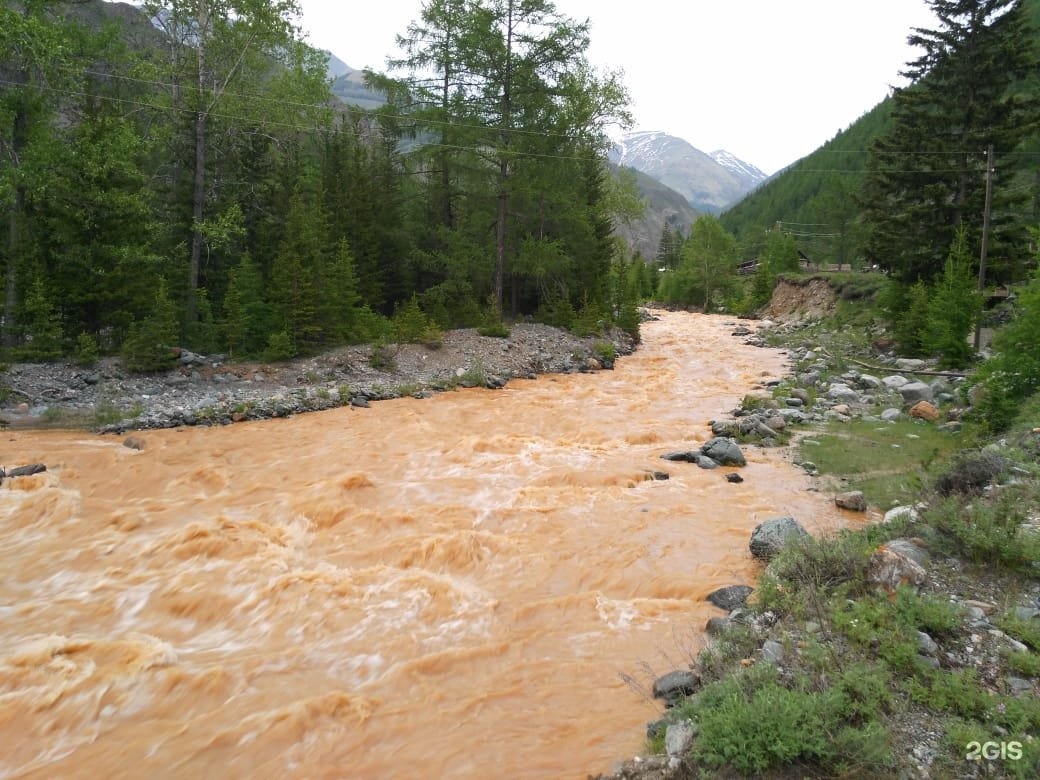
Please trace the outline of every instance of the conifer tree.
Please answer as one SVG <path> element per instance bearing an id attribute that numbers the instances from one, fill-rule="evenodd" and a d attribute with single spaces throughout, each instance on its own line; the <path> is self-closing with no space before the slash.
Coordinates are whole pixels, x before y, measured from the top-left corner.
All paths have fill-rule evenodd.
<path id="1" fill-rule="evenodd" d="M 907 40 L 924 51 L 903 73 L 912 84 L 895 92 L 891 129 L 873 144 L 864 192 L 868 230 L 867 260 L 890 270 L 905 285 L 938 276 L 958 226 L 967 225 L 969 245 L 977 246 L 984 204 L 987 147 L 992 143 L 997 161 L 993 175 L 993 216 L 990 254 L 998 271 L 1023 244 L 1024 232 L 1016 207 L 1028 193 L 1007 186 L 1014 167 L 1004 163 L 1036 125 L 1037 101 L 1014 91 L 1015 82 L 1038 67 L 1035 38 L 1023 0 L 928 0 L 939 21 L 936 29 L 915 28 Z"/>

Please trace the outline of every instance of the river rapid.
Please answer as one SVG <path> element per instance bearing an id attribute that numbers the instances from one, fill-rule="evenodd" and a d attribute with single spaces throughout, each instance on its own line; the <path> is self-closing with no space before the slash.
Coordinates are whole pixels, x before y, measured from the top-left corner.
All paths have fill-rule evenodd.
<path id="1" fill-rule="evenodd" d="M 138 433 L 143 450 L 125 448 L 120 438 L 76 432 L 9 431 L 2 435 L 0 466 L 45 462 L 48 472 L 4 481 L 0 497 L 0 776 L 26 778 L 209 777 L 264 778 L 583 778 L 641 750 L 644 725 L 660 711 L 626 676 L 648 689 L 654 676 L 686 665 L 703 642 L 701 628 L 718 611 L 703 599 L 717 586 L 754 581 L 759 571 L 746 546 L 755 524 L 788 513 L 816 533 L 853 522 L 776 451 L 745 447 L 744 483 L 728 483 L 724 472 L 660 460 L 665 451 L 696 448 L 711 436 L 707 421 L 733 407 L 755 384 L 786 372 L 782 352 L 744 345 L 725 318 L 664 312 L 643 326 L 644 344 L 613 371 L 514 380 L 502 391 L 474 389 L 219 428 L 185 428 Z M 652 469 L 670 472 L 668 481 L 647 481 Z"/>

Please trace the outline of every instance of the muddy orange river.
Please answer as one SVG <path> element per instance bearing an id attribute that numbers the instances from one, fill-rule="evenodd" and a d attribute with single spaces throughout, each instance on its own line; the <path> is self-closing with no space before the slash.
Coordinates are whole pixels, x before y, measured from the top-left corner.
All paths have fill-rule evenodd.
<path id="1" fill-rule="evenodd" d="M 752 527 L 771 516 L 788 513 L 816 532 L 850 521 L 778 452 L 747 447 L 743 484 L 728 483 L 723 472 L 660 460 L 668 450 L 694 448 L 710 437 L 709 419 L 725 415 L 754 384 L 785 372 L 782 353 L 743 345 L 724 318 L 666 313 L 643 327 L 645 344 L 612 372 L 515 380 L 501 392 L 476 389 L 228 427 L 144 432 L 141 452 L 122 446 L 121 438 L 76 432 L 3 433 L 0 466 L 45 462 L 47 473 L 3 481 L 0 500 L 0 776 L 21 778 L 214 777 L 259 778 L 584 778 L 642 750 L 645 723 L 660 711 L 641 691 L 657 675 L 685 665 L 703 642 L 702 627 L 716 611 L 703 597 L 721 585 L 752 581 L 759 573 L 746 548 Z M 646 471 L 664 469 L 670 481 L 646 481 Z"/>

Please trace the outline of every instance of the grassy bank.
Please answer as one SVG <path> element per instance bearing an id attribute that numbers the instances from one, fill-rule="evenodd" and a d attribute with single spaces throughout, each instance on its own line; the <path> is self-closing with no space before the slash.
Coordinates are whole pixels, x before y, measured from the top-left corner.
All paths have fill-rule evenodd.
<path id="1" fill-rule="evenodd" d="M 952 427 L 910 418 L 882 422 L 873 414 L 812 423 L 796 431 L 797 460 L 817 475 L 821 491 L 861 490 L 877 514 L 899 505 L 908 509 L 883 521 L 827 538 L 793 540 L 766 567 L 746 610 L 739 610 L 691 664 L 702 682 L 696 691 L 668 710 L 648 748 L 663 754 L 667 725 L 686 723 L 694 738 L 673 759 L 673 777 L 1040 777 L 1040 396 L 1021 405 L 1010 429 L 991 439 L 970 424 Z M 833 357 L 831 372 L 838 376 L 852 366 L 876 324 L 869 309 L 840 305 L 835 318 L 798 332 L 797 339 Z M 879 586 L 876 569 L 880 553 L 892 549 L 915 551 L 923 575 L 891 586 Z"/>

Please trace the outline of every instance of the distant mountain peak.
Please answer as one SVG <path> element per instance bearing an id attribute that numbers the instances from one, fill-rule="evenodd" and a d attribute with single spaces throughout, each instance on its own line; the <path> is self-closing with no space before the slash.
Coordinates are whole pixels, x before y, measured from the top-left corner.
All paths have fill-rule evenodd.
<path id="1" fill-rule="evenodd" d="M 730 152 L 723 149 L 711 151 L 709 155 L 717 162 L 724 167 L 732 171 L 739 176 L 743 176 L 751 180 L 754 180 L 755 184 L 765 180 L 768 176 L 758 168 L 752 164 L 742 160 Z"/>
<path id="2" fill-rule="evenodd" d="M 682 139 L 659 130 L 642 130 L 625 134 L 616 144 L 611 156 L 613 162 L 635 169 L 654 178 L 682 194 L 695 209 L 702 212 L 717 213 L 736 202 L 768 177 L 756 167 L 723 150 L 707 154 Z"/>

